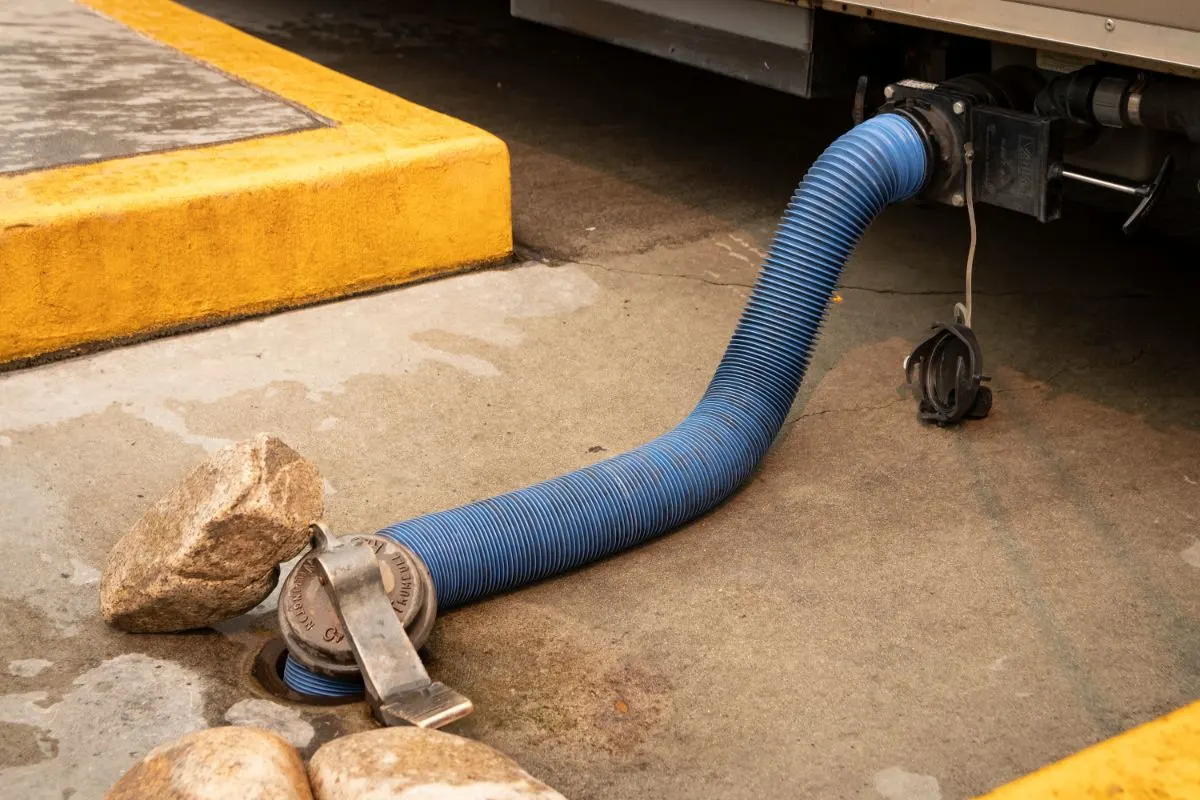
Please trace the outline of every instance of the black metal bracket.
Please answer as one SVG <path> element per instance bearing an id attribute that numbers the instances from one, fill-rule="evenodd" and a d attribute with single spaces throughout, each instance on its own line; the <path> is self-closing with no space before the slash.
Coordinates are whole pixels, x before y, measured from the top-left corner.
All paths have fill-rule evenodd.
<path id="1" fill-rule="evenodd" d="M 1012 110 L 988 102 L 993 98 L 975 82 L 935 84 L 907 79 L 890 85 L 885 90 L 886 103 L 880 110 L 904 114 L 918 123 L 931 145 L 931 170 L 921 198 L 960 207 L 966 204 L 968 172 L 975 202 L 999 206 L 1035 217 L 1044 222 L 1060 217 L 1063 146 L 1063 121 Z M 975 158 L 969 171 L 964 156 L 967 143 L 971 144 Z"/>
<path id="2" fill-rule="evenodd" d="M 1063 121 L 991 106 L 977 106 L 972 111 L 972 139 L 974 146 L 973 191 L 976 202 L 998 206 L 1032 216 L 1045 223 L 1061 217 L 1062 196 Z"/>

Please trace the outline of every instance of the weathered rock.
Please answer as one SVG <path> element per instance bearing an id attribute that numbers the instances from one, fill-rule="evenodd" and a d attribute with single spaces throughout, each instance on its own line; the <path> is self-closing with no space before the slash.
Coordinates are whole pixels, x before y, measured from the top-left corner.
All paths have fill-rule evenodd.
<path id="1" fill-rule="evenodd" d="M 106 800 L 210 800 L 215 797 L 242 800 L 312 800 L 303 763 L 299 755 L 285 740 L 271 732 L 253 728 L 227 727 L 199 731 L 154 749 L 145 758 L 126 773 L 106 794 Z"/>
<path id="2" fill-rule="evenodd" d="M 315 800 L 387 800 L 404 797 L 419 797 L 423 800 L 565 800 L 560 794 L 529 775 L 513 760 L 483 744 L 442 732 L 417 728 L 385 728 L 339 738 L 322 746 L 310 760 L 309 775 Z"/>
<path id="3" fill-rule="evenodd" d="M 146 512 L 110 551 L 101 580 L 101 612 L 108 623 L 131 632 L 168 632 L 206 626 L 249 610 L 271 593 L 279 577 L 278 565 L 300 553 L 307 540 L 307 526 L 323 515 L 323 481 L 316 467 L 274 436 L 260 435 L 217 451 Z"/>

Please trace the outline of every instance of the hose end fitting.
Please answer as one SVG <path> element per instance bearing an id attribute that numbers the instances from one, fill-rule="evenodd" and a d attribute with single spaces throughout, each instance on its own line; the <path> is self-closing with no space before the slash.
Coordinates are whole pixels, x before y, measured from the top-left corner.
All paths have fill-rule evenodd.
<path id="1" fill-rule="evenodd" d="M 944 427 L 968 419 L 981 419 L 987 416 L 992 406 L 992 390 L 984 384 L 990 378 L 983 374 L 982 352 L 974 332 L 965 323 L 935 323 L 928 335 L 904 361 L 906 387 L 918 398 L 918 419 Z"/>
<path id="2" fill-rule="evenodd" d="M 281 632 L 289 652 L 282 677 L 290 689 L 312 697 L 351 696 L 364 691 L 376 716 L 382 723 L 437 727 L 468 714 L 474 708 L 469 699 L 428 677 L 417 652 L 430 633 L 437 611 L 436 591 L 426 564 L 407 547 L 379 535 L 355 535 L 337 539 L 320 523 L 313 525 L 312 549 L 295 567 L 284 584 L 278 612 Z"/>

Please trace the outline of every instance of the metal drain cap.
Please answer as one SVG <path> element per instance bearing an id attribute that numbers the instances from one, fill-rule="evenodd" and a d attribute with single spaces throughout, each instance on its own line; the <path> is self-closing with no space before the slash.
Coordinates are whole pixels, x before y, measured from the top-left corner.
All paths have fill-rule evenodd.
<path id="1" fill-rule="evenodd" d="M 281 633 L 292 655 L 313 670 L 335 677 L 349 677 L 357 674 L 358 668 L 324 581 L 316 567 L 314 554 L 309 553 L 299 562 L 286 579 L 281 591 L 278 612 Z M 415 622 L 424 622 L 427 615 L 421 613 L 426 604 L 436 608 L 432 586 L 424 566 L 408 548 L 376 534 L 355 534 L 347 537 L 348 542 L 365 544 L 373 549 L 380 566 L 380 574 L 392 608 L 401 624 L 407 628 Z"/>

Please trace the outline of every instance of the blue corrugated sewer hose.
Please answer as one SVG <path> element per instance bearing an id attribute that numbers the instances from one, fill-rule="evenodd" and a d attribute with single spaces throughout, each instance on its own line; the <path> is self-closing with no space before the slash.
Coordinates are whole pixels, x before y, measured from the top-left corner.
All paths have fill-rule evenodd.
<path id="1" fill-rule="evenodd" d="M 411 548 L 431 570 L 440 610 L 451 608 L 581 566 L 665 533 L 715 507 L 750 477 L 785 420 L 810 360 L 813 347 L 845 263 L 867 226 L 889 204 L 914 196 L 925 182 L 927 154 L 921 134 L 906 117 L 889 113 L 871 118 L 840 137 L 818 158 L 796 190 L 786 210 L 744 312 L 712 380 L 695 409 L 673 430 L 630 452 L 529 487 L 456 508 L 397 523 L 379 532 Z M 362 689 L 315 675 L 289 659 L 284 678 L 294 689 L 311 694 L 342 694 Z"/>

